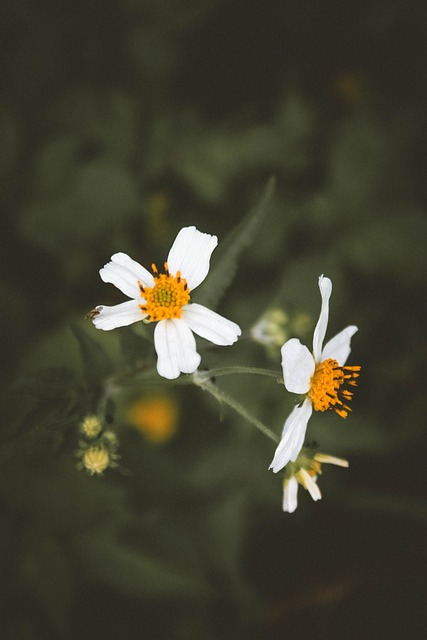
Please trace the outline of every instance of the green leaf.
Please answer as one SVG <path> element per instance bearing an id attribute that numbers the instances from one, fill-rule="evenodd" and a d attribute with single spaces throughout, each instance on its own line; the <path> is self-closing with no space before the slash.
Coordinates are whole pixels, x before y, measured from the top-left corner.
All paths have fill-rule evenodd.
<path id="1" fill-rule="evenodd" d="M 74 371 L 63 367 L 52 367 L 26 376 L 18 380 L 2 391 L 0 398 L 2 421 L 1 439 L 5 440 L 18 434 L 24 434 L 31 430 L 59 430 L 64 429 L 74 422 L 79 410 L 79 390 L 77 377 Z"/>
<path id="2" fill-rule="evenodd" d="M 113 372 L 114 368 L 112 361 L 103 349 L 100 344 L 91 337 L 88 332 L 83 329 L 77 324 L 72 324 L 72 330 L 79 344 L 81 354 L 83 374 L 85 382 L 88 388 L 98 390 L 101 386 L 103 381 Z"/>
<path id="3" fill-rule="evenodd" d="M 141 364 L 147 360 L 147 353 L 149 358 L 149 363 L 152 364 L 153 358 L 153 339 L 152 334 L 147 331 L 145 326 L 140 329 L 136 329 L 131 326 L 126 327 L 122 327 L 119 333 L 119 340 L 121 356 L 125 365 L 129 367 Z"/>
<path id="4" fill-rule="evenodd" d="M 238 260 L 243 252 L 255 238 L 268 211 L 275 187 L 275 180 L 273 176 L 269 181 L 260 200 L 256 205 L 220 245 L 215 256 L 216 262 L 210 272 L 202 292 L 197 297 L 197 302 L 213 309 L 217 306 L 222 296 L 232 281 L 236 271 Z"/>
<path id="5" fill-rule="evenodd" d="M 40 525 L 29 529 L 24 543 L 24 547 L 21 551 L 20 569 L 24 585 L 29 589 L 31 594 L 46 613 L 56 630 L 62 634 L 66 629 L 71 608 L 71 599 L 73 583 L 71 568 L 64 548 L 54 536 L 45 528 Z"/>
<path id="6" fill-rule="evenodd" d="M 75 550 L 80 557 L 84 568 L 92 580 L 98 581 L 133 597 L 146 597 L 159 598 L 176 597 L 185 598 L 197 596 L 201 598 L 206 598 L 210 596 L 211 592 L 206 580 L 200 572 L 192 572 L 185 567 L 174 564 L 167 564 L 163 556 L 153 557 L 134 547 L 122 542 L 116 532 L 103 528 L 98 530 L 84 533 L 75 540 Z"/>

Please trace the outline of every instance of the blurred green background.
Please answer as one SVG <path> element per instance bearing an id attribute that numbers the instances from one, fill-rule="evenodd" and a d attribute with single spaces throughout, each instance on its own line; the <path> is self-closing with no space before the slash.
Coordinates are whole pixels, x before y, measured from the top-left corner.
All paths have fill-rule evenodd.
<path id="1" fill-rule="evenodd" d="M 425 496 L 426 278 L 427 8 L 422 0 L 319 1 L 123 0 L 119 2 L 3 0 L 1 7 L 0 193 L 2 217 L 1 281 L 2 391 L 0 502 L 1 640 L 90 639 L 300 640 L 314 634 L 318 639 L 425 638 L 426 510 Z M 217 309 L 240 324 L 245 335 L 233 349 L 204 348 L 203 365 L 242 364 L 280 370 L 280 352 L 252 342 L 249 330 L 269 306 L 281 307 L 287 316 L 285 335 L 309 342 L 321 303 L 316 280 L 322 272 L 333 279 L 329 337 L 348 324 L 358 324 L 350 364 L 362 364 L 362 378 L 347 422 L 331 414 L 312 418 L 310 433 L 324 451 L 350 459 L 349 470 L 326 468 L 319 482 L 325 498 L 317 504 L 300 488 L 298 510 L 292 515 L 281 513 L 281 479 L 267 471 L 275 445 L 199 389 L 165 384 L 133 386 L 105 413 L 119 440 L 120 465 L 95 478 L 76 468 L 80 420 L 95 408 L 104 376 L 154 357 L 151 345 L 136 331 L 97 332 L 83 316 L 96 305 L 123 302 L 121 293 L 102 283 L 97 272 L 115 251 L 124 251 L 145 265 L 164 260 L 178 229 L 191 223 L 223 240 L 260 198 L 271 175 L 276 176 L 276 190 L 256 239 L 240 258 L 236 276 Z M 293 400 L 270 380 L 242 376 L 217 381 L 279 435 Z"/>

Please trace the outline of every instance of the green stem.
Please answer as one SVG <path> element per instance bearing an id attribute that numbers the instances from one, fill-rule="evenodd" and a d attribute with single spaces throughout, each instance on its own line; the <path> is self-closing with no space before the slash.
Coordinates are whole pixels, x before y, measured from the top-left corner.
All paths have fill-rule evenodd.
<path id="1" fill-rule="evenodd" d="M 283 383 L 283 378 L 280 374 L 275 371 L 270 370 L 256 367 L 244 366 L 231 366 L 229 367 L 217 368 L 211 369 L 207 372 L 210 378 L 215 378 L 227 375 L 240 374 L 249 374 L 266 376 L 275 378 L 278 383 Z"/>
<path id="2" fill-rule="evenodd" d="M 280 442 L 279 441 L 278 437 L 263 423 L 246 410 L 240 403 L 213 384 L 209 379 L 212 372 L 209 372 L 204 381 L 201 376 L 193 376 L 193 382 L 202 389 L 208 391 L 211 395 L 217 399 L 219 403 L 224 403 L 231 407 L 234 411 L 243 417 L 265 435 L 276 443 Z"/>

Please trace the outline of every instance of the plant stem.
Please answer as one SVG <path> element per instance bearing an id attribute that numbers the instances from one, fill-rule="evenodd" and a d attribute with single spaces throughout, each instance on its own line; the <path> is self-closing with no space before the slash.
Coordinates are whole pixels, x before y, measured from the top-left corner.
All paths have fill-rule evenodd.
<path id="1" fill-rule="evenodd" d="M 207 373 L 211 379 L 227 375 L 240 374 L 249 374 L 266 376 L 275 378 L 278 383 L 283 383 L 283 378 L 278 372 L 267 369 L 260 368 L 256 367 L 240 366 L 232 366 L 228 367 L 210 369 Z"/>
<path id="2" fill-rule="evenodd" d="M 193 382 L 202 389 L 208 391 L 211 395 L 217 399 L 219 403 L 224 403 L 231 407 L 234 411 L 243 417 L 265 435 L 276 443 L 280 442 L 279 441 L 278 437 L 263 423 L 245 409 L 240 403 L 213 384 L 207 376 L 204 380 L 200 375 L 195 376 L 193 373 Z M 209 372 L 210 375 L 213 372 Z"/>

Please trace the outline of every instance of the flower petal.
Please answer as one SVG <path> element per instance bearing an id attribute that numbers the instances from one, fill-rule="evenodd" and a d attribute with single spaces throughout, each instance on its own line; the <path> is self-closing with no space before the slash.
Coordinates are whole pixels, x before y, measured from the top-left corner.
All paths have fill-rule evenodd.
<path id="1" fill-rule="evenodd" d="M 314 477 L 310 475 L 306 469 L 302 468 L 299 472 L 300 476 L 300 481 L 303 487 L 308 490 L 311 496 L 314 501 L 321 499 L 321 494 L 320 490 L 316 481 L 317 476 Z"/>
<path id="2" fill-rule="evenodd" d="M 103 281 L 107 283 L 112 283 L 126 295 L 131 298 L 140 299 L 141 293 L 138 284 L 139 280 L 143 286 L 154 287 L 154 280 L 152 275 L 141 265 L 132 259 L 125 253 L 117 253 L 112 256 L 111 261 L 104 266 L 100 271 L 100 275 Z"/>
<path id="3" fill-rule="evenodd" d="M 112 306 L 101 305 L 96 308 L 97 314 L 93 316 L 92 320 L 96 328 L 104 330 L 111 330 L 118 327 L 127 326 L 133 323 L 144 319 L 148 315 L 141 311 L 136 300 L 130 300 L 123 303 Z"/>
<path id="4" fill-rule="evenodd" d="M 347 360 L 351 350 L 350 344 L 351 338 L 359 329 L 355 326 L 349 326 L 343 330 L 330 340 L 328 341 L 323 350 L 321 356 L 321 362 L 329 358 L 337 360 L 339 365 L 343 366 Z"/>
<path id="5" fill-rule="evenodd" d="M 170 273 L 174 275 L 179 271 L 186 280 L 190 291 L 197 287 L 205 278 L 209 270 L 210 257 L 218 242 L 217 237 L 198 231 L 194 226 L 182 228 L 176 238 L 170 250 L 167 261 Z"/>
<path id="6" fill-rule="evenodd" d="M 282 469 L 290 461 L 295 461 L 302 447 L 306 431 L 308 421 L 312 413 L 312 405 L 310 400 L 306 399 L 302 405 L 295 407 L 287 419 L 284 426 L 282 434 L 282 438 L 277 448 L 272 462 L 269 468 L 273 469 L 273 472 L 276 473 Z"/>
<path id="7" fill-rule="evenodd" d="M 302 345 L 299 339 L 294 338 L 287 341 L 281 348 L 282 358 L 282 364 L 284 383 L 287 390 L 293 393 L 303 394 L 308 392 L 310 387 L 310 381 L 315 369 L 315 363 L 312 355 L 306 346 Z"/>
<path id="8" fill-rule="evenodd" d="M 182 318 L 195 333 L 204 338 L 217 345 L 231 345 L 236 342 L 241 333 L 240 327 L 235 323 L 227 319 L 202 305 L 195 303 L 185 305 L 182 310 Z"/>
<path id="9" fill-rule="evenodd" d="M 321 362 L 321 357 L 322 347 L 328 323 L 329 309 L 329 301 L 332 291 L 332 283 L 330 279 L 322 275 L 319 278 L 319 288 L 321 293 L 322 301 L 321 309 L 318 321 L 313 336 L 313 353 L 316 363 Z"/>
<path id="10" fill-rule="evenodd" d="M 349 467 L 349 463 L 347 460 L 326 454 L 318 453 L 314 454 L 314 459 L 322 464 L 332 464 L 338 466 L 347 468 Z"/>
<path id="11" fill-rule="evenodd" d="M 283 511 L 286 512 L 293 513 L 297 507 L 297 503 L 298 483 L 295 477 L 293 476 L 290 478 L 285 480 L 283 486 Z"/>
<path id="12" fill-rule="evenodd" d="M 154 341 L 155 349 L 158 355 L 157 368 L 159 375 L 168 379 L 173 379 L 178 377 L 181 373 L 192 373 L 198 368 L 201 358 L 196 349 L 196 345 L 194 337 L 188 325 L 181 319 L 168 319 L 158 322 L 154 332 Z"/>

